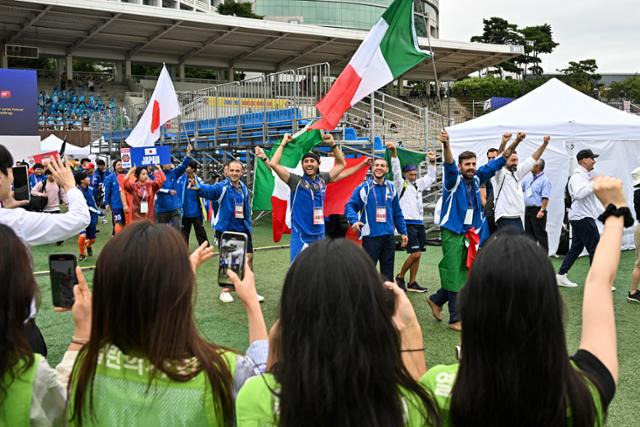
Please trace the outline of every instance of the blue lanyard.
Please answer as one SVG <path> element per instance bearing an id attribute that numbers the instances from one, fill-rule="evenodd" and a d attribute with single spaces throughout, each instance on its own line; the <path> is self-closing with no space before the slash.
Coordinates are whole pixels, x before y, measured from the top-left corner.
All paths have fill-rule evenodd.
<path id="1" fill-rule="evenodd" d="M 233 200 L 234 200 L 234 204 L 237 205 L 241 204 L 242 206 L 244 203 L 244 194 L 242 191 L 242 187 L 240 187 L 240 202 L 239 204 L 236 196 L 238 192 L 236 188 L 235 187 L 231 185 L 230 187 Z"/>
<path id="2" fill-rule="evenodd" d="M 467 190 L 468 206 L 469 208 L 473 208 L 473 200 L 474 198 L 473 193 L 473 189 L 471 184 L 465 183 Z"/>

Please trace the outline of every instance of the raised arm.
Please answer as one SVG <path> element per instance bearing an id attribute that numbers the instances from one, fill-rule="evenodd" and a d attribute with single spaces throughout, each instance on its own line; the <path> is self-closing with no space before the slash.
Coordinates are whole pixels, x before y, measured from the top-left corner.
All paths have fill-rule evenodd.
<path id="1" fill-rule="evenodd" d="M 280 144 L 277 148 L 271 160 L 270 165 L 273 171 L 277 174 L 280 179 L 286 183 L 289 179 L 289 172 L 287 169 L 280 165 L 280 161 L 283 151 L 286 146 L 292 139 L 290 134 L 285 134 Z"/>
<path id="2" fill-rule="evenodd" d="M 518 132 L 518 133 L 515 140 L 502 154 L 505 160 L 508 159 L 522 141 L 526 138 L 526 134 L 523 132 Z"/>
<path id="3" fill-rule="evenodd" d="M 423 177 L 419 178 L 416 182 L 419 190 L 423 191 L 430 188 L 436 181 L 436 157 L 434 151 L 428 151 L 426 157 L 428 161 L 427 172 Z"/>
<path id="4" fill-rule="evenodd" d="M 550 136 L 545 136 L 543 142 L 533 154 L 530 158 L 526 159 L 518 168 L 516 172 L 519 180 L 522 180 L 527 174 L 531 172 L 532 168 L 542 155 L 547 147 L 550 140 Z"/>
<path id="5" fill-rule="evenodd" d="M 444 161 L 444 187 L 448 190 L 452 189 L 455 185 L 458 179 L 459 173 L 458 169 L 454 161 L 450 146 L 449 136 L 447 132 L 443 130 L 438 136 L 438 139 L 442 145 Z"/>
<path id="6" fill-rule="evenodd" d="M 261 147 L 257 146 L 256 146 L 254 150 L 255 156 L 262 161 L 263 161 L 267 168 L 271 169 L 271 164 L 269 159 L 264 151 Z"/>
<path id="7" fill-rule="evenodd" d="M 451 150 L 450 145 L 450 141 L 448 133 L 443 129 L 438 136 L 438 141 L 442 144 L 443 150 L 443 154 L 444 160 L 446 164 L 450 164 L 454 163 L 454 159 Z"/>
<path id="8" fill-rule="evenodd" d="M 533 153 L 531 157 L 535 160 L 538 161 L 546 149 L 550 140 L 550 136 L 545 136 L 542 143 L 537 150 Z"/>
<path id="9" fill-rule="evenodd" d="M 386 148 L 389 149 L 391 156 L 391 167 L 393 178 L 393 182 L 397 190 L 400 191 L 404 183 L 404 179 L 402 173 L 400 160 L 397 156 L 397 150 L 395 145 L 393 142 L 389 142 L 386 144 Z"/>
<path id="10" fill-rule="evenodd" d="M 504 151 L 507 143 L 512 138 L 512 134 L 509 132 L 505 132 L 502 136 L 500 145 L 498 149 L 497 156 L 501 155 Z"/>
<path id="11" fill-rule="evenodd" d="M 582 315 L 582 332 L 579 348 L 589 351 L 599 359 L 607 368 L 616 382 L 618 378 L 617 344 L 615 318 L 611 288 L 615 279 L 620 257 L 620 250 L 625 220 L 621 217 L 609 216 L 605 221 L 604 230 L 596 249 L 593 261 L 585 282 Z M 604 206 L 611 204 L 618 208 L 627 207 L 621 180 L 609 177 L 596 177 L 594 181 L 594 192 Z"/>
<path id="12" fill-rule="evenodd" d="M 173 172 L 174 176 L 176 179 L 184 174 L 191 160 L 190 153 L 191 155 L 192 147 L 190 143 L 187 145 L 186 152 L 186 156 L 183 160 L 181 164 L 177 167 L 175 169 Z"/>
<path id="13" fill-rule="evenodd" d="M 337 181 L 340 174 L 345 167 L 346 163 L 342 152 L 335 142 L 333 136 L 330 134 L 324 134 L 322 137 L 324 142 L 330 145 L 332 151 L 334 155 L 334 165 L 329 172 L 331 182 Z"/>
<path id="14" fill-rule="evenodd" d="M 124 190 L 128 192 L 132 192 L 133 190 L 133 181 L 135 180 L 135 176 L 133 174 L 134 170 L 135 172 L 135 167 L 131 167 L 125 176 L 123 180 L 123 184 Z"/>

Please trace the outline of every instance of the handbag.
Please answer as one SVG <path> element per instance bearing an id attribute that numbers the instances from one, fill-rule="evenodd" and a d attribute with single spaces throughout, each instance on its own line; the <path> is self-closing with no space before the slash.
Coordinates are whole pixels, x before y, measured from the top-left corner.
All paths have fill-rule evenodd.
<path id="1" fill-rule="evenodd" d="M 29 211 L 42 212 L 46 207 L 48 203 L 48 198 L 46 195 L 46 186 L 44 181 L 41 181 L 42 187 L 42 192 L 46 196 L 31 196 L 29 204 L 25 206 L 25 209 Z"/>

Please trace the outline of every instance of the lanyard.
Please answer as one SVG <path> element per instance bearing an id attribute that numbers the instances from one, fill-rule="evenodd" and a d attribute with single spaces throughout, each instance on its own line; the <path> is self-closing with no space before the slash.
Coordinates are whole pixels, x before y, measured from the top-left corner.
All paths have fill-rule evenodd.
<path id="1" fill-rule="evenodd" d="M 239 204 L 243 205 L 244 203 L 244 194 L 242 191 L 242 187 L 238 188 L 240 189 L 239 194 L 240 192 L 240 203 L 238 203 L 237 196 L 236 198 L 238 192 L 236 188 L 232 186 L 230 187 L 231 189 L 232 195 L 234 202 L 235 205 L 239 205 Z"/>
<path id="2" fill-rule="evenodd" d="M 468 206 L 469 208 L 473 208 L 473 204 L 474 198 L 473 193 L 473 189 L 471 184 L 465 183 L 466 185 L 467 196 Z"/>
<path id="3" fill-rule="evenodd" d="M 376 192 L 376 185 L 373 181 L 373 190 L 374 200 L 376 207 L 376 208 L 380 207 L 378 203 Z M 384 185 L 385 189 L 385 193 L 384 197 L 386 202 L 387 191 L 387 187 L 386 184 Z"/>
<path id="4" fill-rule="evenodd" d="M 301 181 L 303 183 L 302 186 L 309 191 L 312 200 L 312 204 L 315 208 L 315 197 L 314 186 L 316 183 L 319 187 L 320 195 L 321 208 L 322 206 L 322 190 L 323 190 L 321 181 L 317 177 L 311 182 L 310 182 L 305 178 L 307 177 L 303 177 L 302 176 Z"/>

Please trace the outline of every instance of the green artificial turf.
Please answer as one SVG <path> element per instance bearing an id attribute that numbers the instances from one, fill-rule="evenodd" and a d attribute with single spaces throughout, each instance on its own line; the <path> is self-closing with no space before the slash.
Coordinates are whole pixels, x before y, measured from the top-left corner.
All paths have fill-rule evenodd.
<path id="1" fill-rule="evenodd" d="M 637 415 L 640 411 L 640 370 L 637 365 L 640 354 L 640 337 L 637 326 L 640 321 L 640 305 L 628 303 L 626 299 L 634 257 L 633 252 L 623 252 L 616 281 L 617 291 L 614 295 L 618 333 L 618 348 L 620 368 L 620 377 L 616 395 L 610 407 L 608 419 L 610 425 L 617 426 L 639 425 Z M 238 300 L 231 304 L 224 304 L 218 300 L 218 286 L 216 280 L 217 256 L 198 271 L 196 313 L 199 328 L 204 336 L 216 343 L 244 351 L 248 343 L 246 319 L 242 306 Z M 272 325 L 276 318 L 282 283 L 289 264 L 289 248 L 255 252 L 254 265 L 258 292 L 266 298 L 262 306 L 268 326 Z M 455 362 L 455 347 L 459 342 L 459 334 L 449 330 L 446 322 L 439 323 L 434 320 L 426 303 L 426 294 L 409 293 L 423 329 L 428 366 Z M 51 303 L 50 283 L 47 275 L 37 279 L 41 292 L 41 300 L 37 321 L 47 342 L 49 351 L 48 361 L 53 367 L 60 361 L 70 341 L 73 329 L 70 313 L 54 313 Z M 566 332 L 569 351 L 574 352 L 579 344 L 583 285 L 588 269 L 587 257 L 578 260 L 568 275 L 581 286 L 575 289 L 560 288 L 566 308 Z M 422 259 L 417 282 L 433 291 L 439 287 L 437 268 L 441 255 L 441 247 L 429 247 Z M 53 245 L 36 247 L 32 249 L 36 271 L 46 271 L 48 254 L 65 252 L 77 253 L 76 239 L 69 239 L 60 247 Z M 273 246 L 270 223 L 257 223 L 253 236 L 254 248 Z M 94 248 L 94 256 L 80 265 L 93 266 L 101 249 L 111 234 L 111 225 L 100 224 L 98 238 Z M 396 252 L 396 272 L 406 257 L 404 252 Z M 195 237 L 192 232 L 191 249 L 196 247 Z M 551 259 L 557 269 L 561 259 Z M 288 238 L 286 234 L 280 244 L 288 244 Z M 92 276 L 90 272 L 86 274 L 90 284 Z M 213 232 L 207 227 L 208 236 L 212 237 Z"/>

